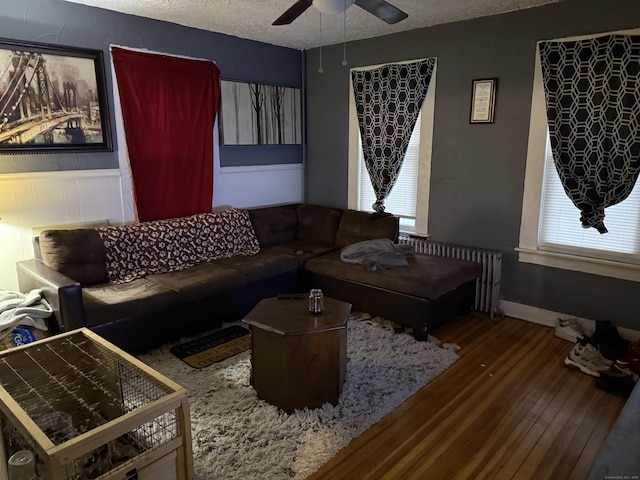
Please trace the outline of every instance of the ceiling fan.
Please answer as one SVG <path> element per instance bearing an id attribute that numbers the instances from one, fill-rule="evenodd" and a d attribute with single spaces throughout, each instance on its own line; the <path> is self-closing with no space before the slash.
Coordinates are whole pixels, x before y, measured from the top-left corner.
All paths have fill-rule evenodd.
<path id="1" fill-rule="evenodd" d="M 389 24 L 393 24 L 401 21 L 408 17 L 408 14 L 384 0 L 298 0 L 286 11 L 277 19 L 273 23 L 273 25 L 286 25 L 291 23 L 312 5 L 323 13 L 339 13 L 344 11 L 354 3 L 358 6 Z"/>

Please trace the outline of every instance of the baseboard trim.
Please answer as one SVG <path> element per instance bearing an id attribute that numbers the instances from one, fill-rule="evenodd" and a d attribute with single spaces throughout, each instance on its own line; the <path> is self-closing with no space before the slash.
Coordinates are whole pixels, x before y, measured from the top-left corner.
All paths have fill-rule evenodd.
<path id="1" fill-rule="evenodd" d="M 580 323 L 589 331 L 595 330 L 595 321 L 567 314 L 547 310 L 531 306 L 508 301 L 500 300 L 500 307 L 505 316 L 517 318 L 538 324 L 551 327 L 555 327 L 558 318 L 577 318 Z M 634 341 L 640 339 L 640 331 L 618 326 L 618 332 L 623 338 Z"/>

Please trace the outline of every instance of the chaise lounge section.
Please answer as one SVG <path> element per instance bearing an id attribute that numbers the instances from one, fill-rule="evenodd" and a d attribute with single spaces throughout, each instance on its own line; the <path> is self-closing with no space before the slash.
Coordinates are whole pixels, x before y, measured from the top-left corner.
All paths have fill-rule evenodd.
<path id="1" fill-rule="evenodd" d="M 308 260 L 305 264 L 304 272 L 306 283 L 322 289 L 328 296 L 349 301 L 356 310 L 372 312 L 376 315 L 392 320 L 412 328 L 415 338 L 426 341 L 429 331 L 454 316 L 468 313 L 475 296 L 476 277 L 480 276 L 477 263 L 428 255 L 416 254 L 407 259 L 408 265 L 407 269 L 388 269 L 371 271 L 361 268 L 353 268 L 353 265 L 342 261 L 339 252 L 332 253 Z"/>

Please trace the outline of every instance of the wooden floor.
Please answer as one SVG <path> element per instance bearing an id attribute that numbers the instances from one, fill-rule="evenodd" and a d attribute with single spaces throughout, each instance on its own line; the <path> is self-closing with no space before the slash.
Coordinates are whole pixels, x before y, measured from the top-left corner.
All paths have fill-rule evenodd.
<path id="1" fill-rule="evenodd" d="M 624 400 L 597 388 L 592 377 L 564 365 L 563 360 L 573 345 L 554 336 L 553 329 L 513 318 L 495 320 L 477 314 L 452 321 L 432 333 L 443 342 L 453 342 L 461 347 L 457 362 L 390 414 L 354 441 L 308 479 L 390 479 L 397 480 L 498 479 L 537 480 L 586 479 L 594 458 L 624 404 Z"/>

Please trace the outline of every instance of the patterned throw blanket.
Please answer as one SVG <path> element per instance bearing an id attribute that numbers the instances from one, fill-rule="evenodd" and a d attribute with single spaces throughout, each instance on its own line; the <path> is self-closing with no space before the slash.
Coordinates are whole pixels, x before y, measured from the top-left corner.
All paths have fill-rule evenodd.
<path id="1" fill-rule="evenodd" d="M 197 214 L 193 216 L 140 223 L 102 227 L 96 229 L 103 241 L 106 249 L 106 268 L 109 281 L 116 283 L 123 283 L 152 274 L 157 274 L 183 270 L 202 262 L 240 255 L 249 256 L 259 253 L 259 244 L 247 211 L 243 209 L 232 208 L 227 210 L 211 213 Z"/>

